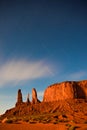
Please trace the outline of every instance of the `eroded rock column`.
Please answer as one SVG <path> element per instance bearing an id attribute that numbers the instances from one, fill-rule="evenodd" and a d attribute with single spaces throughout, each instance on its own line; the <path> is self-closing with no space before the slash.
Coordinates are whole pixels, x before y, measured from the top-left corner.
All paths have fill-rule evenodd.
<path id="1" fill-rule="evenodd" d="M 16 106 L 21 104 L 22 102 L 23 104 L 22 93 L 20 88 L 18 91 L 17 97 L 17 101 Z"/>
<path id="2" fill-rule="evenodd" d="M 28 92 L 27 99 L 26 103 L 27 102 L 28 105 L 30 103 L 29 94 Z"/>
<path id="3" fill-rule="evenodd" d="M 37 92 L 35 88 L 33 88 L 32 91 L 32 103 L 35 104 L 40 102 L 37 97 Z"/>

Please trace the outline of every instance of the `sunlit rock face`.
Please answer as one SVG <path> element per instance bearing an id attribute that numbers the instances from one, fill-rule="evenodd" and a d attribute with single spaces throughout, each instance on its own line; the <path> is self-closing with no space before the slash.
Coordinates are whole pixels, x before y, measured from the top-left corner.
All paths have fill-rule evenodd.
<path id="1" fill-rule="evenodd" d="M 79 81 L 79 82 L 72 81 L 68 81 L 60 83 L 54 84 L 50 86 L 45 90 L 43 100 L 45 102 L 56 101 L 60 100 L 73 99 L 78 98 L 87 99 L 87 80 L 83 81 Z"/>
<path id="2" fill-rule="evenodd" d="M 37 97 L 37 92 L 35 88 L 33 88 L 32 91 L 32 103 L 35 104 L 40 102 Z"/>

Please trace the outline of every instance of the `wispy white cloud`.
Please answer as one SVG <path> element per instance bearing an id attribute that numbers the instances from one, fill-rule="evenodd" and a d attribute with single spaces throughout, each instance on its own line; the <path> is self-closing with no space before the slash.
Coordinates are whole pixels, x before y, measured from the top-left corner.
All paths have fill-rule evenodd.
<path id="1" fill-rule="evenodd" d="M 23 81 L 35 79 L 48 76 L 52 75 L 53 72 L 51 71 L 53 71 L 50 65 L 42 61 L 28 62 L 30 61 L 22 60 L 13 60 L 6 62 L 0 66 L 0 87 L 6 86 L 8 84 L 18 84 L 18 83 Z"/>
<path id="2" fill-rule="evenodd" d="M 87 72 L 85 71 L 77 71 L 79 72 L 75 72 L 71 74 L 68 76 L 70 80 L 79 80 L 83 78 L 84 78 L 84 75 L 85 77 Z"/>

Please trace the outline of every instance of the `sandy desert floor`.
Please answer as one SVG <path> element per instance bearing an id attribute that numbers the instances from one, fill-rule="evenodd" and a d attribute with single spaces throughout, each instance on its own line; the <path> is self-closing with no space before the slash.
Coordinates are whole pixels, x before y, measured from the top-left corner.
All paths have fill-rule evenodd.
<path id="1" fill-rule="evenodd" d="M 24 124 L 26 123 L 22 124 L 24 123 L 20 124 L 9 124 L 3 123 L 5 124 L 0 124 L 0 130 L 69 130 L 69 128 L 64 124 L 40 124 L 42 123 L 34 124 Z M 74 130 L 87 130 L 87 124 L 76 124 L 78 125 L 74 125 L 78 127 Z"/>
<path id="2" fill-rule="evenodd" d="M 0 130 L 66 130 L 66 127 L 64 125 L 60 125 L 48 124 L 0 124 Z"/>

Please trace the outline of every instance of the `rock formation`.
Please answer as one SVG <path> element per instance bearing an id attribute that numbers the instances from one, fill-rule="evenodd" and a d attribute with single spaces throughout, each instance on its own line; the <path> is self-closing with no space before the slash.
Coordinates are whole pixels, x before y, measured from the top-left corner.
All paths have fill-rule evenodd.
<path id="1" fill-rule="evenodd" d="M 55 84 L 50 86 L 45 90 L 43 100 L 45 102 L 56 101 L 70 99 L 76 99 L 74 98 L 79 99 L 77 98 L 87 99 L 87 80 L 83 81 L 79 81 L 79 82 L 72 81 L 68 81 L 60 83 Z"/>
<path id="2" fill-rule="evenodd" d="M 77 82 L 77 92 L 78 98 L 83 98 L 87 100 L 87 80 L 85 80 Z"/>
<path id="3" fill-rule="evenodd" d="M 29 105 L 30 101 L 29 98 L 29 94 L 28 92 L 27 98 L 27 102 Z"/>
<path id="4" fill-rule="evenodd" d="M 22 95 L 21 90 L 20 88 L 18 91 L 17 100 L 16 106 L 17 105 L 18 105 L 22 103 L 23 103 Z"/>
<path id="5" fill-rule="evenodd" d="M 37 97 L 37 92 L 35 88 L 33 88 L 32 91 L 32 103 L 35 104 L 39 102 L 40 102 Z"/>
<path id="6" fill-rule="evenodd" d="M 54 84 L 48 87 L 47 88 L 44 93 L 43 102 L 49 102 L 62 100 L 71 99 L 82 99 L 80 98 L 85 99 L 87 100 L 87 80 L 83 80 L 85 81 L 77 81 L 79 82 L 73 81 L 67 81 L 60 83 Z M 26 102 L 23 102 L 22 96 L 21 89 L 18 90 L 17 101 L 16 106 L 24 103 L 30 104 L 32 104 L 30 103 L 35 104 L 40 102 L 37 97 L 37 92 L 35 88 L 33 88 L 32 91 L 32 99 L 31 103 L 29 99 L 29 95 L 28 93 L 27 100 Z"/>
<path id="7" fill-rule="evenodd" d="M 4 122 L 11 117 L 22 117 L 23 120 L 26 116 L 29 117 L 29 122 L 35 121 L 36 118 L 37 122 L 39 122 L 35 116 L 35 120 L 32 115 L 40 115 L 40 123 L 42 118 L 42 122 L 44 121 L 43 118 L 44 116 L 41 117 L 41 115 L 45 115 L 45 113 L 47 118 L 48 113 L 52 114 L 49 116 L 48 115 L 48 119 L 52 117 L 53 121 L 51 122 L 52 123 L 55 121 L 64 120 L 65 123 L 65 117 L 67 122 L 68 121 L 72 120 L 77 123 L 87 122 L 87 80 L 83 81 L 80 81 L 78 82 L 72 81 L 68 81 L 60 83 L 54 84 L 50 86 L 46 89 L 44 93 L 43 102 L 39 103 L 40 102 L 37 97 L 37 92 L 35 88 L 32 89 L 32 101 L 31 103 L 29 99 L 29 95 L 28 93 L 27 100 L 28 101 L 23 102 L 22 97 L 21 89 L 18 90 L 17 101 L 16 105 L 15 107 L 8 110 L 1 116 L 1 120 L 4 124 Z M 59 115 L 60 112 L 63 115 Z M 13 123 L 15 123 L 14 120 Z M 68 99 L 70 100 L 65 100 Z M 53 116 L 51 115 L 53 114 Z M 19 119 L 20 122 L 20 118 Z M 58 115 L 55 115 L 56 114 Z M 82 116 L 79 116 L 80 115 Z"/>

